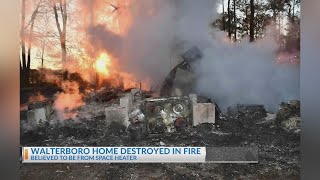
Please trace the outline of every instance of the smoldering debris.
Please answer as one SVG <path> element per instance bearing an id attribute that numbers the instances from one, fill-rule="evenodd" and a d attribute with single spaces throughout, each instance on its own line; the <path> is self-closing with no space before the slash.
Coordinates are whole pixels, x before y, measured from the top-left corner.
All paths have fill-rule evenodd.
<path id="1" fill-rule="evenodd" d="M 279 108 L 279 111 L 276 116 L 275 123 L 279 126 L 288 131 L 291 131 L 300 132 L 300 121 L 301 123 L 300 114 L 300 101 L 299 101 L 293 100 L 295 101 L 290 101 L 286 103 L 284 102 L 282 102 Z"/>
<path id="2" fill-rule="evenodd" d="M 273 40 L 269 38 L 251 43 L 244 41 L 240 43 L 232 43 L 225 41 L 225 34 L 209 27 L 215 2 L 211 0 L 195 1 L 191 0 L 179 1 L 162 1 L 154 4 L 146 0 L 135 1 L 135 6 L 120 7 L 120 10 L 127 7 L 129 15 L 124 18 L 132 17 L 132 26 L 127 29 L 126 35 L 114 33 L 103 24 L 96 22 L 84 23 L 89 37 L 89 42 L 97 51 L 91 54 L 107 51 L 116 61 L 118 57 L 121 70 L 132 73 L 139 79 L 151 78 L 152 85 L 158 85 L 170 70 L 172 52 L 180 48 L 178 44 L 183 44 L 182 49 L 196 45 L 198 50 L 183 55 L 184 61 L 170 72 L 161 94 L 169 97 L 152 97 L 148 92 L 110 88 L 90 90 L 86 95 L 81 89 L 81 83 L 64 77 L 46 76 L 47 81 L 57 84 L 62 83 L 61 90 L 54 96 L 52 105 L 53 111 L 49 111 L 53 117 L 47 117 L 46 108 L 37 106 L 21 113 L 21 146 L 172 146 L 259 146 L 259 164 L 226 165 L 222 164 L 149 164 L 145 166 L 140 164 L 106 165 L 101 169 L 94 165 L 91 170 L 99 170 L 103 179 L 111 179 L 117 176 L 121 179 L 139 178 L 141 174 L 164 179 L 173 176 L 178 179 L 250 179 L 255 178 L 268 179 L 280 176 L 281 179 L 294 179 L 300 175 L 300 110 L 297 101 L 281 104 L 277 114 L 271 113 L 268 109 L 274 109 L 281 101 L 298 98 L 299 81 L 298 83 L 299 66 L 277 66 L 274 61 L 276 48 Z M 76 176 L 83 165 L 78 164 L 64 170 L 55 169 L 53 174 L 67 171 Z M 82 16 L 86 16 L 93 6 L 98 6 L 98 1 L 79 1 L 86 4 Z M 144 105 L 147 96 L 151 98 L 151 105 L 149 110 Z M 24 128 L 32 118 L 35 122 L 32 129 Z M 57 164 L 41 171 L 45 173 L 61 165 Z M 23 170 L 29 167 L 22 164 L 22 175 L 27 175 L 28 171 Z M 145 9 L 149 7 L 155 10 L 149 15 Z M 227 110 L 224 114 L 220 111 L 217 104 Z M 195 93 L 199 95 L 195 98 L 187 93 Z M 199 123 L 193 122 L 196 116 Z M 197 61 L 195 66 L 189 65 Z M 60 120 L 52 124 L 53 120 Z M 197 104 L 200 110 L 196 111 Z M 161 168 L 161 172 L 155 171 Z"/>
<path id="3" fill-rule="evenodd" d="M 160 134 L 150 134 L 147 136 L 145 132 L 141 132 L 143 123 L 135 123 L 136 128 L 129 128 L 136 133 L 142 136 L 136 136 L 132 139 L 129 132 L 123 131 L 121 126 L 113 125 L 107 125 L 103 109 L 106 107 L 114 106 L 114 102 L 104 102 L 104 103 L 92 101 L 80 108 L 80 111 L 85 110 L 92 113 L 91 119 L 82 119 L 78 122 L 70 122 L 68 125 L 62 124 L 49 125 L 45 127 L 38 127 L 33 130 L 21 134 L 21 145 L 24 146 L 160 146 L 164 144 L 167 146 L 259 146 L 259 164 L 246 164 L 240 165 L 206 164 L 203 166 L 183 164 L 176 164 L 174 169 L 170 164 L 150 165 L 148 166 L 159 166 L 165 169 L 172 169 L 166 173 L 180 173 L 184 171 L 188 172 L 185 176 L 190 178 L 195 177 L 208 178 L 213 177 L 211 173 L 207 174 L 203 172 L 203 168 L 222 177 L 226 177 L 231 175 L 235 178 L 242 177 L 246 178 L 270 175 L 278 175 L 282 173 L 281 177 L 299 177 L 300 171 L 300 135 L 296 131 L 284 129 L 280 122 L 279 126 L 275 121 L 270 121 L 260 124 L 255 122 L 262 122 L 267 118 L 263 106 L 244 106 L 238 105 L 236 117 L 232 111 L 225 114 L 225 119 L 214 124 L 206 123 L 193 127 L 189 127 L 182 131 Z M 278 118 L 283 122 L 292 118 L 299 118 L 299 113 L 296 104 L 288 103 L 283 103 L 281 107 L 286 107 L 285 113 L 281 109 L 277 114 Z M 146 169 L 141 167 L 140 163 L 134 166 L 127 164 L 120 165 L 109 165 L 104 168 L 104 177 L 109 179 L 116 166 L 120 166 L 130 172 L 135 173 L 144 173 Z M 142 115 L 144 113 L 137 110 L 132 112 L 130 118 L 137 120 L 143 120 Z M 81 165 L 71 165 L 74 167 L 67 171 L 76 173 Z M 151 170 L 149 173 L 162 177 L 166 175 Z M 29 167 L 22 165 L 22 174 L 27 173 Z M 126 174 L 120 170 L 119 177 L 128 178 Z M 59 169 L 60 165 L 52 165 L 57 169 Z M 282 174 L 288 172 L 292 175 Z M 98 167 L 92 166 L 93 170 Z M 237 168 L 237 172 L 233 171 Z"/>
<path id="4" fill-rule="evenodd" d="M 62 87 L 63 91 L 59 92 L 47 103 L 40 101 L 30 103 L 27 111 L 21 111 L 21 146 L 164 146 L 259 146 L 259 164 L 253 165 L 231 165 L 227 168 L 220 164 L 216 165 L 210 164 L 204 166 L 222 177 L 227 177 L 226 174 L 232 174 L 233 178 L 243 177 L 247 178 L 261 176 L 267 174 L 283 174 L 284 169 L 294 177 L 298 177 L 300 172 L 300 102 L 296 100 L 280 103 L 277 115 L 266 110 L 264 105 L 254 104 L 240 104 L 229 107 L 227 111 L 222 113 L 212 98 L 192 94 L 188 96 L 164 97 L 149 97 L 152 93 L 143 91 L 139 89 L 131 89 L 127 90 L 115 88 L 103 88 L 99 90 L 92 90 L 86 93 L 80 93 L 78 83 L 66 81 Z M 203 166 L 190 167 L 184 164 L 179 164 L 180 169 L 170 168 L 172 173 L 178 173 L 182 170 L 193 173 L 186 177 L 211 178 L 212 174 L 202 174 Z M 124 165 L 128 171 L 143 173 L 143 168 L 134 168 L 129 165 Z M 111 166 L 104 169 L 106 178 L 110 178 L 109 171 L 114 171 Z M 59 111 L 63 113 L 73 113 L 69 118 L 61 117 Z M 34 120 L 33 128 L 25 128 L 30 120 Z M 47 118 L 46 107 L 52 107 L 52 111 L 48 111 L 51 116 Z M 170 165 L 160 165 L 169 169 Z M 67 100 L 67 103 L 63 104 L 61 100 Z M 120 175 L 127 178 L 125 173 Z M 59 110 L 58 105 L 63 105 Z M 27 115 L 31 112 L 34 116 Z M 22 169 L 27 167 L 22 164 Z M 54 121 L 57 117 L 60 121 Z M 234 168 L 238 169 L 236 174 Z M 148 128 L 152 126 L 152 131 Z M 74 168 L 73 172 L 78 171 Z M 250 168 L 250 174 L 247 173 Z M 47 121 L 39 121 L 44 119 Z"/>
<path id="5" fill-rule="evenodd" d="M 277 114 L 267 111 L 264 105 L 256 104 L 239 104 L 229 107 L 223 114 L 214 100 L 203 95 L 191 94 L 184 96 L 188 91 L 173 97 L 152 97 L 150 92 L 146 92 L 140 89 L 127 89 L 111 87 L 89 90 L 85 93 L 81 92 L 77 82 L 65 80 L 61 82 L 61 91 L 55 94 L 48 102 L 38 95 L 29 103 L 28 111 L 21 111 L 21 146 L 28 146 L 160 146 L 164 145 L 169 146 L 258 146 L 260 151 L 259 164 L 238 166 L 239 172 L 234 174 L 234 178 L 242 177 L 259 176 L 271 171 L 276 174 L 283 173 L 283 169 L 299 177 L 300 141 L 300 102 L 296 100 L 281 103 Z M 197 173 L 197 177 L 210 178 L 209 174 L 201 174 L 202 167 L 196 166 L 192 170 L 184 165 L 180 165 L 181 168 Z M 172 86 L 168 88 L 171 93 L 174 88 L 184 87 L 174 80 L 184 75 L 174 72 Z M 208 168 L 225 177 L 225 174 L 215 170 L 213 166 L 208 165 Z M 186 63 L 185 70 L 191 73 L 190 63 Z M 249 166 L 252 174 L 246 174 Z M 230 169 L 226 168 L 228 172 L 232 173 Z M 108 172 L 105 177 L 109 177 Z"/>
<path id="6" fill-rule="evenodd" d="M 267 112 L 264 107 L 263 105 L 243 105 L 237 104 L 237 105 L 230 107 L 227 108 L 227 113 L 229 116 L 238 118 L 241 116 L 245 116 L 246 114 L 255 115 L 253 116 L 257 119 L 261 119 L 267 117 Z"/>
<path id="7" fill-rule="evenodd" d="M 90 100 L 93 100 L 99 102 L 106 102 L 119 97 L 119 93 L 120 94 L 124 92 L 122 89 L 118 88 L 113 88 L 109 89 L 103 88 L 104 89 L 100 89 L 100 91 L 96 92 L 91 92 L 89 97 L 86 99 Z"/>
<path id="8" fill-rule="evenodd" d="M 56 111 L 58 120 L 62 121 L 66 119 L 71 119 L 76 120 L 76 116 L 75 109 L 85 104 L 82 99 L 82 95 L 80 93 L 78 84 L 74 81 L 63 81 L 61 85 L 63 92 L 57 93 L 55 96 L 55 100 L 53 106 L 53 107 Z"/>

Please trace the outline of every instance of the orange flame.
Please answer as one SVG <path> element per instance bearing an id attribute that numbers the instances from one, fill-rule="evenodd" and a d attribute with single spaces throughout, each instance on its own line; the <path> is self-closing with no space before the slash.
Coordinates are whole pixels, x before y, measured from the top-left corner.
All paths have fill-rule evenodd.
<path id="1" fill-rule="evenodd" d="M 111 61 L 109 57 L 106 53 L 102 53 L 98 58 L 95 63 L 95 68 L 97 71 L 99 73 L 103 75 L 108 76 L 110 75 L 109 69 L 111 65 Z"/>

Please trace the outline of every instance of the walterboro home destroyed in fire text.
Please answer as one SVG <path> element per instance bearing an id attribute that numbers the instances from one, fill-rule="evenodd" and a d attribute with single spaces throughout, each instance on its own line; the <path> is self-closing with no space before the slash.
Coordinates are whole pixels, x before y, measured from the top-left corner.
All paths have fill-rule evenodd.
<path id="1" fill-rule="evenodd" d="M 300 1 L 222 1 L 204 0 L 200 2 L 188 0 L 165 0 L 161 1 L 147 0 L 106 0 L 52 1 L 42 0 L 30 2 L 22 0 L 21 57 L 21 79 L 20 142 L 21 146 L 141 146 L 255 147 L 259 149 L 258 164 L 70 164 L 41 164 L 41 168 L 32 164 L 21 164 L 21 179 L 55 179 L 59 178 L 90 179 L 140 179 L 144 177 L 151 179 L 159 178 L 164 179 L 300 179 L 300 120 L 299 81 L 299 13 Z"/>

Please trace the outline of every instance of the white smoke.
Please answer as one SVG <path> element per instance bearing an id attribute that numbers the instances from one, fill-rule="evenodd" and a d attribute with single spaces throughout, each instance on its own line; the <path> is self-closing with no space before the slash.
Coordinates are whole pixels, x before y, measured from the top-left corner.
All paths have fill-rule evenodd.
<path id="1" fill-rule="evenodd" d="M 199 76 L 197 91 L 214 99 L 223 109 L 227 107 L 238 103 L 245 104 L 264 104 L 268 110 L 276 110 L 278 104 L 282 101 L 286 101 L 298 98 L 299 96 L 299 66 L 295 65 L 280 65 L 275 63 L 276 55 L 276 46 L 270 39 L 266 39 L 253 43 L 244 42 L 237 44 L 212 44 L 212 48 L 208 48 L 204 50 L 204 57 L 197 68 L 197 72 Z"/>
<path id="2" fill-rule="evenodd" d="M 77 112 L 76 109 L 81 106 L 85 105 L 85 104 L 82 99 L 82 96 L 79 91 L 79 86 L 76 82 L 72 81 L 63 81 L 61 85 L 61 87 L 63 90 L 63 92 L 57 93 L 55 96 L 53 107 L 56 111 L 56 115 L 58 119 L 58 120 L 62 121 L 68 119 L 78 120 L 77 116 Z"/>
<path id="3" fill-rule="evenodd" d="M 211 97 L 219 105 L 223 108 L 237 103 L 246 104 L 265 104 L 268 110 L 274 110 L 281 101 L 299 98 L 299 66 L 281 66 L 275 64 L 277 46 L 271 37 L 251 43 L 244 39 L 241 43 L 231 43 L 226 40 L 226 34 L 212 27 L 211 24 L 216 18 L 216 0 L 203 0 L 199 1 L 189 0 L 176 0 L 172 1 L 166 0 L 159 1 L 155 0 L 140 0 L 133 3 L 127 9 L 132 17 L 132 25 L 129 29 L 126 37 L 119 37 L 98 25 L 89 28 L 92 43 L 99 45 L 100 48 L 104 48 L 120 59 L 123 69 L 128 72 L 132 73 L 141 78 L 146 77 L 151 78 L 153 83 L 161 83 L 161 82 L 170 69 L 170 58 L 177 44 L 182 44 L 186 48 L 196 45 L 200 48 L 204 55 L 200 63 L 196 68 L 196 72 L 199 77 L 197 87 L 198 93 Z M 153 16 L 148 15 L 148 9 L 154 9 Z"/>
<path id="4" fill-rule="evenodd" d="M 264 104 L 268 110 L 274 111 L 280 102 L 299 98 L 299 66 L 295 65 L 282 65 L 276 64 L 276 57 L 277 45 L 272 37 L 273 29 L 267 28 L 267 38 L 257 41 L 253 43 L 249 43 L 248 39 L 244 39 L 241 43 L 231 43 L 225 40 L 226 34 L 216 29 L 210 30 L 209 25 L 214 19 L 214 5 L 211 0 L 205 1 L 183 1 L 184 12 L 178 26 L 180 38 L 190 43 L 198 46 L 202 51 L 204 56 L 196 68 L 196 72 L 198 76 L 197 88 L 197 92 L 212 98 L 222 109 L 235 104 Z"/>

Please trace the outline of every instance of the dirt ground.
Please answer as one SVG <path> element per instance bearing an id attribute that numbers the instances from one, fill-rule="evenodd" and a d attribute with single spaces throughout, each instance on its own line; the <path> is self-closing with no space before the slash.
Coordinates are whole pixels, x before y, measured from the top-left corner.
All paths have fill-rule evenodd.
<path id="1" fill-rule="evenodd" d="M 235 116 L 228 114 L 217 122 L 218 126 L 210 124 L 203 124 L 195 127 L 191 127 L 182 132 L 175 132 L 166 134 L 154 135 L 150 135 L 147 139 L 140 141 L 133 141 L 129 138 L 128 134 L 115 125 L 108 128 L 104 126 L 105 119 L 104 115 L 97 116 L 88 121 L 84 121 L 80 123 L 72 123 L 65 125 L 43 127 L 32 131 L 24 132 L 21 135 L 21 146 L 160 146 L 160 144 L 167 146 L 204 146 L 208 147 L 231 146 L 257 146 L 259 149 L 259 164 L 241 164 L 179 163 L 152 163 L 127 164 L 119 163 L 93 164 L 25 164 L 21 163 L 20 169 L 21 175 L 21 179 L 30 179 L 34 180 L 39 179 L 300 179 L 300 130 L 286 130 L 276 125 L 275 121 L 265 121 L 264 117 L 259 116 L 257 112 L 245 112 Z M 22 113 L 22 120 L 26 116 Z"/>

